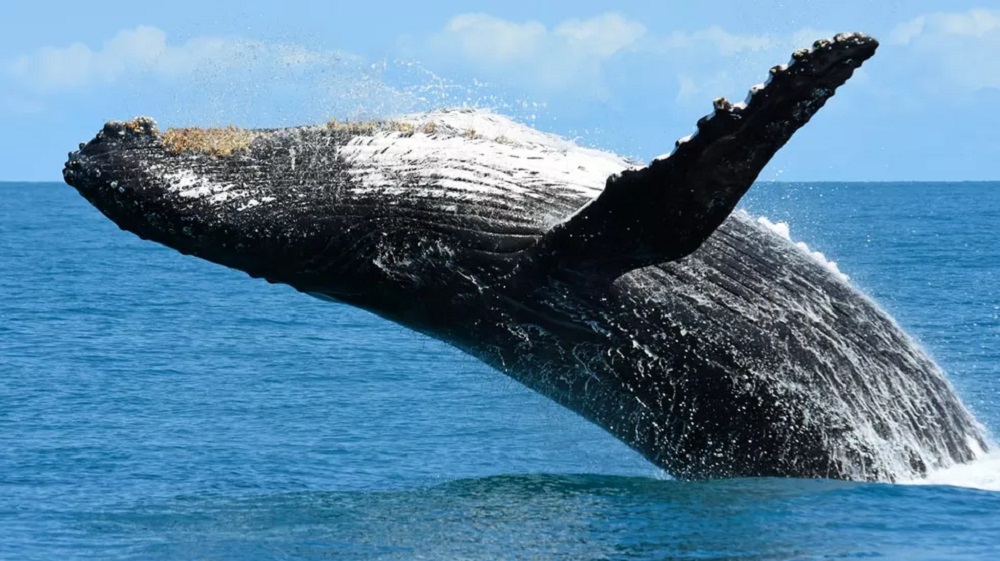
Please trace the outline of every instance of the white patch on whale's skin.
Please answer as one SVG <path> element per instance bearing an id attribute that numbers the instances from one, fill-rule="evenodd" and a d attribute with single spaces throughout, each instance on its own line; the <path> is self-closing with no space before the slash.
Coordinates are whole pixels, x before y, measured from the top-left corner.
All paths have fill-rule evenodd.
<path id="1" fill-rule="evenodd" d="M 245 198 L 246 193 L 231 184 L 216 182 L 189 169 L 180 169 L 163 174 L 162 178 L 167 188 L 179 196 L 188 199 L 202 199 L 214 203 L 223 203 L 233 199 Z"/>
<path id="2" fill-rule="evenodd" d="M 413 128 L 412 134 L 395 130 L 380 130 L 371 135 L 359 135 L 339 148 L 339 155 L 348 163 L 347 172 L 361 186 L 355 190 L 395 195 L 404 194 L 416 185 L 432 194 L 440 191 L 458 199 L 471 201 L 493 197 L 538 199 L 555 189 L 574 192 L 586 198 L 596 197 L 603 189 L 608 177 L 636 164 L 611 153 L 581 147 L 569 140 L 537 131 L 503 116 L 488 111 L 462 109 L 438 111 L 402 117 L 393 121 Z"/>
<path id="3" fill-rule="evenodd" d="M 216 207 L 221 207 L 227 203 L 229 207 L 239 212 L 275 201 L 276 197 L 266 196 L 253 197 L 249 191 L 230 183 L 216 181 L 189 169 L 180 169 L 161 174 L 161 179 L 169 191 L 184 199 L 201 201 Z M 155 167 L 150 171 L 156 171 Z"/>
<path id="4" fill-rule="evenodd" d="M 165 174 L 162 176 L 166 184 L 169 188 L 180 196 L 186 198 L 202 198 L 218 191 L 218 185 L 211 182 L 193 171 L 185 169 L 181 169 Z"/>

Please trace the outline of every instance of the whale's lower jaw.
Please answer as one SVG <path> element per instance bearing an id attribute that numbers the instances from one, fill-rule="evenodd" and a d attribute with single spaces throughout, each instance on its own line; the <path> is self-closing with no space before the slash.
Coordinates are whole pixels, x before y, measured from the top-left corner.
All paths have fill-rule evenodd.
<path id="1" fill-rule="evenodd" d="M 254 131 L 184 129 L 160 133 L 150 119 L 108 124 L 95 139 L 70 155 L 64 174 L 67 182 L 122 228 L 181 251 L 316 295 L 355 305 L 456 346 L 589 419 L 679 478 L 786 476 L 889 480 L 919 476 L 930 469 L 973 459 L 988 447 L 983 431 L 958 400 L 941 372 L 876 305 L 796 248 L 732 209 L 770 158 L 875 51 L 875 41 L 862 35 L 841 35 L 798 53 L 741 105 L 716 100 L 716 109 L 674 153 L 638 170 L 617 156 L 586 149 L 482 111 L 442 111 L 386 122 Z"/>

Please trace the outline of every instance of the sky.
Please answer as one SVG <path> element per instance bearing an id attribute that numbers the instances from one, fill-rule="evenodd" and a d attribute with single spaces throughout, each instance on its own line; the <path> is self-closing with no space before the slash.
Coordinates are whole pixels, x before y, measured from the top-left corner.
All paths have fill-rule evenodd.
<path id="1" fill-rule="evenodd" d="M 835 2 L 756 0 L 557 2 L 510 0 L 502 2 L 395 2 L 174 0 L 160 3 L 111 0 L 80 2 L 0 0 L 0 180 L 59 180 L 66 153 L 93 136 L 105 121 L 149 114 L 163 127 L 189 125 L 286 126 L 340 120 L 379 118 L 449 106 L 487 107 L 548 131 L 644 161 L 670 151 L 675 140 L 691 133 L 698 117 L 710 112 L 714 97 L 742 100 L 750 86 L 765 79 L 770 66 L 787 62 L 791 51 L 842 31 L 863 31 L 881 40 L 879 52 L 778 155 L 759 178 L 766 181 L 1000 180 L 1000 9 L 997 0 L 839 0 Z"/>

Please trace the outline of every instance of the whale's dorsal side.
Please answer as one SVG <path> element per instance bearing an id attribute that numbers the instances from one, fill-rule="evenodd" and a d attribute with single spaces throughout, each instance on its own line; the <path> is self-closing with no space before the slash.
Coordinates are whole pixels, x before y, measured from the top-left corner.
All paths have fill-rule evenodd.
<path id="1" fill-rule="evenodd" d="M 632 269 L 679 259 L 696 250 L 729 215 L 771 158 L 825 103 L 865 60 L 873 56 L 878 45 L 874 39 L 860 34 L 840 34 L 831 41 L 817 41 L 812 49 L 797 51 L 788 65 L 771 68 L 769 82 L 752 88 L 745 102 L 734 105 L 722 98 L 716 99 L 714 113 L 699 120 L 695 134 L 678 142 L 673 154 L 655 160 L 647 167 L 610 176 L 602 193 L 564 222 L 549 230 L 532 250 L 531 262 L 545 263 L 554 270 L 571 271 L 581 276 L 613 279 Z"/>

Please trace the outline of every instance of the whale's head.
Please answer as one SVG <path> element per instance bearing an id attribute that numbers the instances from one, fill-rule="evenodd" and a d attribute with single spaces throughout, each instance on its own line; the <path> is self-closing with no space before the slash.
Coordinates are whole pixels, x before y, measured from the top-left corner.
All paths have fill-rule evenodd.
<path id="1" fill-rule="evenodd" d="M 107 124 L 92 140 L 70 154 L 64 170 L 65 181 L 121 228 L 177 250 L 264 278 L 380 312 L 413 308 L 455 292 L 476 293 L 476 285 L 503 278 L 508 256 L 534 244 L 545 229 L 599 193 L 607 177 L 628 163 L 598 152 L 558 144 L 558 140 L 492 113 L 457 110 L 420 115 L 408 122 L 338 123 L 282 129 L 186 128 L 161 131 L 149 117 Z M 503 153 L 516 166 L 490 160 Z M 553 184 L 570 188 L 553 191 Z"/>
<path id="2" fill-rule="evenodd" d="M 352 280 L 362 275 L 346 246 L 350 238 L 360 247 L 371 233 L 362 229 L 363 221 L 355 219 L 360 201 L 348 199 L 335 171 L 321 184 L 311 185 L 315 189 L 294 189 L 286 185 L 295 182 L 296 154 L 290 142 L 282 155 L 278 143 L 256 143 L 269 133 L 232 128 L 171 130 L 161 134 L 153 120 L 140 117 L 128 122 L 108 122 L 94 138 L 69 155 L 63 178 L 119 227 L 182 252 L 245 271 L 254 276 L 294 284 L 305 290 L 352 291 Z M 351 272 L 342 283 L 317 285 L 314 278 L 319 268 L 340 267 Z M 331 155 L 330 168 L 339 165 Z"/>

